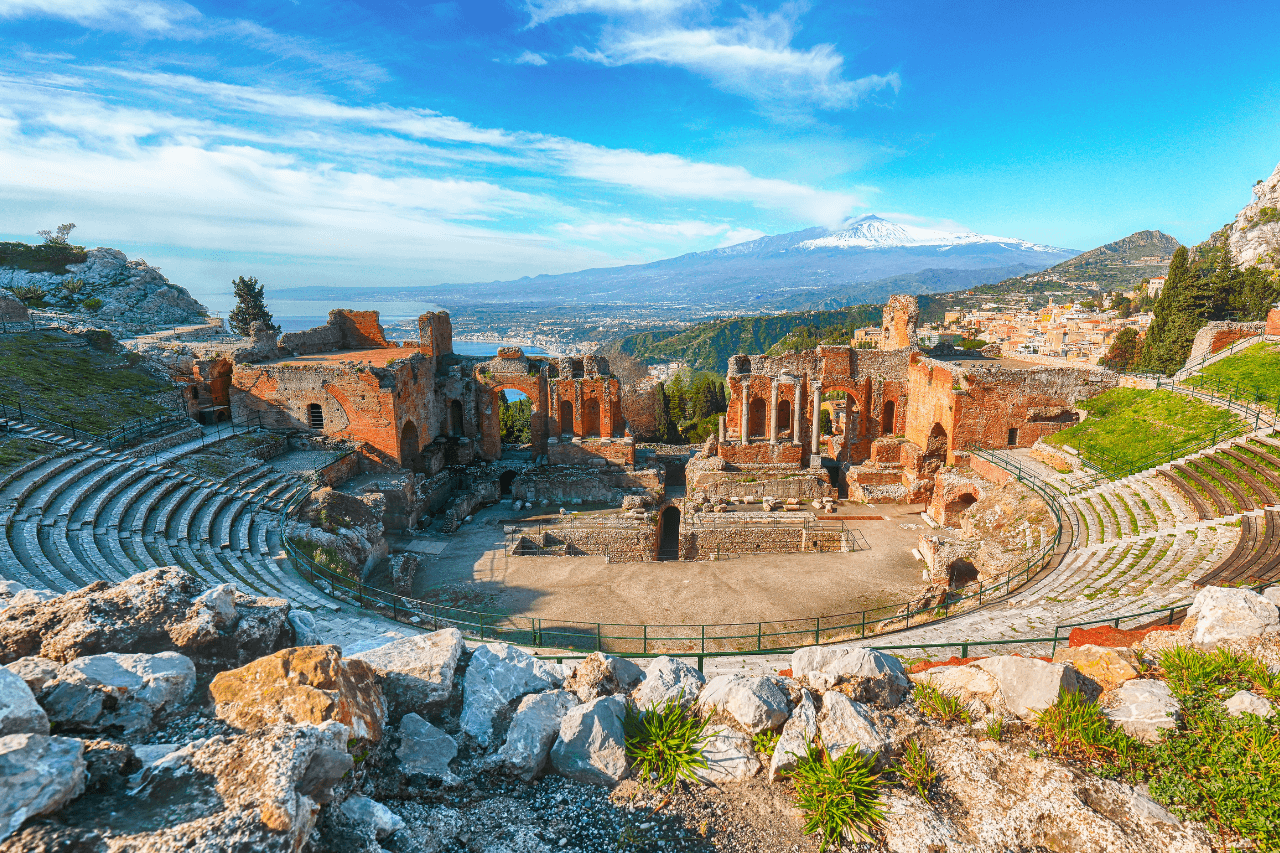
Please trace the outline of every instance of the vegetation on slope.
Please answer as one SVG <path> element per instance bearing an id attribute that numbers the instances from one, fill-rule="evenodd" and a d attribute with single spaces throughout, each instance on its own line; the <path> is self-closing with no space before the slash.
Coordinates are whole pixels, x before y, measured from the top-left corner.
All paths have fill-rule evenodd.
<path id="1" fill-rule="evenodd" d="M 171 391 L 170 386 L 135 367 L 123 356 L 93 348 L 72 348 L 83 339 L 62 332 L 41 331 L 0 336 L 0 401 L 12 406 L 20 398 L 23 411 L 94 433 L 101 433 L 140 417 L 153 417 L 164 413 L 163 407 L 152 398 L 159 393 Z"/>
<path id="2" fill-rule="evenodd" d="M 47 272 L 57 274 L 67 274 L 67 265 L 82 263 L 87 260 L 87 253 L 84 247 L 70 245 L 66 243 L 47 243 L 40 245 L 30 245 L 19 242 L 0 242 L 0 267 L 20 269 L 32 272 Z"/>
<path id="3" fill-rule="evenodd" d="M 41 456 L 52 454 L 58 452 L 54 446 L 41 442 L 17 436 L 0 437 L 0 476 L 7 473 Z"/>
<path id="4" fill-rule="evenodd" d="M 1197 376 L 1192 377 L 1187 384 L 1230 385 L 1238 387 L 1240 395 L 1273 402 L 1280 400 L 1280 344 L 1258 343 L 1236 354 L 1204 367 Z"/>
<path id="5" fill-rule="evenodd" d="M 683 361 L 696 371 L 710 371 L 721 375 L 726 371 L 729 358 L 736 354 L 763 354 L 794 330 L 801 327 L 816 328 L 823 334 L 828 330 L 838 330 L 845 343 L 855 329 L 880 323 L 883 305 L 860 305 L 841 310 L 793 313 L 717 320 L 700 323 L 679 331 L 643 332 L 612 341 L 597 352 L 607 357 L 614 352 L 622 352 L 648 364 Z"/>
<path id="6" fill-rule="evenodd" d="M 1134 463 L 1160 453 L 1172 451 L 1218 431 L 1241 427 L 1241 421 L 1230 412 L 1172 391 L 1115 388 L 1080 404 L 1090 416 L 1080 423 L 1046 438 L 1046 442 L 1058 446 L 1068 445 L 1078 450 L 1085 459 L 1106 470 L 1119 463 Z"/>
<path id="7" fill-rule="evenodd" d="M 1105 291 L 1132 290 L 1142 279 L 1165 273 L 1165 263 L 1143 263 L 1141 259 L 1149 257 L 1169 258 L 1180 245 L 1176 239 L 1159 231 L 1142 231 L 1088 251 L 1054 266 L 1042 273 L 1030 273 L 993 284 L 974 288 L 975 293 L 1001 294 L 1015 292 L 1034 292 L 1035 288 L 1061 289 L 1063 282 L 1092 282 L 1090 289 Z M 1050 281 L 1040 281 L 1041 277 L 1047 277 Z"/>

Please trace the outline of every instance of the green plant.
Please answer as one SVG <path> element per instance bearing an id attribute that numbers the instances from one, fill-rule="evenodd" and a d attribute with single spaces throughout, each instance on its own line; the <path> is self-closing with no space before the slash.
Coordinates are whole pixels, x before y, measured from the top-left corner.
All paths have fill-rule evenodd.
<path id="1" fill-rule="evenodd" d="M 36 285 L 22 285 L 13 285 L 8 288 L 15 298 L 22 302 L 29 307 L 35 307 L 42 304 L 47 294 L 46 290 Z"/>
<path id="2" fill-rule="evenodd" d="M 925 683 L 916 685 L 913 694 L 914 702 L 922 713 L 945 724 L 961 722 L 969 723 L 970 715 L 959 698 L 930 684 Z"/>
<path id="3" fill-rule="evenodd" d="M 842 837 L 855 841 L 871 841 L 870 831 L 883 820 L 884 812 L 879 799 L 880 775 L 874 771 L 873 759 L 865 756 L 856 748 L 850 748 L 834 761 L 821 746 L 810 745 L 805 756 L 801 757 L 796 767 L 787 774 L 791 779 L 796 792 L 796 803 L 805 816 L 804 833 L 821 833 L 820 852 L 830 846 L 840 847 Z"/>
<path id="4" fill-rule="evenodd" d="M 1183 697 L 1193 697 L 1199 693 L 1222 691 L 1229 694 L 1241 689 L 1259 688 L 1273 696 L 1280 687 L 1280 680 L 1271 674 L 1261 662 L 1247 655 L 1223 647 L 1209 653 L 1182 646 L 1175 646 L 1160 652 L 1159 663 L 1171 690 Z"/>
<path id="5" fill-rule="evenodd" d="M 904 785 L 914 788 L 921 797 L 928 800 L 930 788 L 938 779 L 940 774 L 930 761 L 926 751 L 916 738 L 912 738 L 906 742 L 896 770 L 899 779 Z"/>
<path id="6" fill-rule="evenodd" d="M 1142 744 L 1114 725 L 1097 705 L 1078 692 L 1065 690 L 1060 692 L 1054 704 L 1040 713 L 1036 719 L 1042 736 L 1053 755 L 1075 760 L 1087 765 L 1103 776 L 1111 776 L 1140 767 L 1144 757 Z"/>
<path id="7" fill-rule="evenodd" d="M 97 297 L 92 297 L 81 303 L 81 307 L 86 311 L 95 312 L 99 310 L 103 305 L 103 300 Z"/>
<path id="8" fill-rule="evenodd" d="M 680 779 L 695 780 L 694 770 L 707 767 L 700 745 L 705 741 L 707 721 L 685 710 L 678 698 L 668 701 L 662 706 L 654 705 L 644 712 L 628 706 L 624 719 L 624 736 L 626 753 L 635 774 L 642 779 L 655 781 L 659 787 L 673 785 Z"/>
<path id="9" fill-rule="evenodd" d="M 1004 733 L 1004 719 L 1001 717 L 995 717 L 987 723 L 984 732 L 985 737 L 989 740 L 997 742 L 1002 741 Z"/>
<path id="10" fill-rule="evenodd" d="M 74 279 L 62 282 L 61 287 L 66 294 L 73 297 L 81 291 L 86 283 L 81 279 Z"/>
<path id="11" fill-rule="evenodd" d="M 752 739 L 753 745 L 756 752 L 771 758 L 773 755 L 780 737 L 779 733 L 770 730 L 766 730 L 753 735 Z"/>

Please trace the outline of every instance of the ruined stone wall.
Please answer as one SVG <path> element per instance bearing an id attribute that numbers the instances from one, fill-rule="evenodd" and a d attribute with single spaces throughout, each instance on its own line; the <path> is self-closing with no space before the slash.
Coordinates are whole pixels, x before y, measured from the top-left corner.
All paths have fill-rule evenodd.
<path id="1" fill-rule="evenodd" d="M 804 529 L 798 525 L 759 526 L 751 525 L 735 525 L 720 527 L 699 527 L 686 529 L 682 527 L 681 536 L 681 560 L 708 560 L 719 554 L 796 553 L 801 552 L 804 542 Z"/>
<path id="2" fill-rule="evenodd" d="M 1237 341 L 1266 333 L 1267 323 L 1263 321 L 1243 323 L 1223 321 L 1215 321 L 1205 325 L 1196 334 L 1185 366 L 1190 367 L 1197 364 L 1204 358 L 1227 348 Z"/>
<path id="3" fill-rule="evenodd" d="M 548 434 L 548 393 L 546 361 L 529 359 L 519 347 L 501 347 L 494 359 L 475 363 L 472 373 L 479 384 L 477 402 L 480 430 L 478 438 L 485 458 L 496 459 L 501 457 L 500 402 L 498 396 L 505 389 L 515 390 L 526 395 L 531 404 L 530 438 L 536 454 L 545 453 Z"/>
<path id="4" fill-rule="evenodd" d="M 654 560 L 657 550 L 657 531 L 655 526 L 646 522 L 628 522 L 614 526 L 576 525 L 559 525 L 546 529 L 542 544 L 553 546 L 560 544 L 567 546 L 566 552 L 571 555 L 578 554 L 605 555 L 608 562 L 641 562 Z"/>
<path id="5" fill-rule="evenodd" d="M 807 455 L 806 448 L 799 445 L 783 444 L 773 445 L 766 442 L 754 442 L 746 445 L 728 443 L 719 445 L 718 454 L 726 463 L 736 466 L 763 465 L 783 465 L 800 466 Z"/>
<path id="6" fill-rule="evenodd" d="M 975 474 L 987 481 L 1000 485 L 1008 482 L 1014 477 L 1010 472 L 981 457 L 974 455 L 969 458 L 969 466 Z M 1036 446 L 1042 448 L 1049 446 L 1041 443 Z M 935 500 L 939 497 L 935 491 Z"/>
<path id="7" fill-rule="evenodd" d="M 834 491 L 824 475 L 776 477 L 751 479 L 743 473 L 706 473 L 697 480 L 696 493 L 709 499 L 737 497 L 758 500 L 767 496 L 782 499 L 795 498 L 808 501 L 831 495 Z"/>
<path id="8" fill-rule="evenodd" d="M 1277 305 L 1269 311 L 1265 325 L 1265 334 L 1269 339 L 1280 338 L 1280 305 Z"/>
<path id="9" fill-rule="evenodd" d="M 453 354 L 451 320 L 449 314 L 445 311 L 425 313 L 419 316 L 419 349 L 422 354 L 430 358 L 436 359 Z"/>
<path id="10" fill-rule="evenodd" d="M 444 512 L 442 527 L 443 532 L 452 533 L 461 527 L 462 523 L 480 507 L 496 503 L 500 497 L 499 483 L 495 480 L 483 482 L 472 482 L 468 490 L 454 495 L 453 499 Z"/>
<path id="11" fill-rule="evenodd" d="M 917 345 L 917 329 L 920 312 L 917 299 L 909 295 L 893 295 L 887 302 L 882 315 L 882 329 L 880 350 L 901 350 Z"/>
<path id="12" fill-rule="evenodd" d="M 547 454 L 549 463 L 553 465 L 597 465 L 612 464 L 620 466 L 633 466 L 635 462 L 635 444 L 629 439 L 612 439 L 562 441 L 552 438 L 547 443 Z"/>
<path id="13" fill-rule="evenodd" d="M 616 378 L 594 374 L 580 375 L 567 375 L 562 372 L 558 378 L 550 380 L 548 384 L 550 435 L 588 437 L 623 437 L 624 423 L 621 404 L 621 385 Z M 561 359 L 562 369 L 568 359 Z"/>
<path id="14" fill-rule="evenodd" d="M 379 313 L 375 311 L 357 311 L 345 309 L 336 309 L 330 312 L 330 323 L 339 329 L 343 349 L 363 349 L 396 346 L 387 341 L 379 321 Z"/>
<path id="15" fill-rule="evenodd" d="M 665 441 L 667 436 L 657 436 L 657 416 L 658 408 L 662 403 L 658 396 L 658 379 L 646 377 L 637 382 L 623 387 L 620 396 L 620 407 L 622 416 L 632 436 L 640 440 L 656 439 Z"/>

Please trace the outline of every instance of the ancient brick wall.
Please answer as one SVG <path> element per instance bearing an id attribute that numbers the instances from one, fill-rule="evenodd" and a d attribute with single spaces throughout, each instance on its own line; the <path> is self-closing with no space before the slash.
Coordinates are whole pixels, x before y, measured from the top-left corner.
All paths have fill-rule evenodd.
<path id="1" fill-rule="evenodd" d="M 607 557 L 608 562 L 638 562 L 654 560 L 657 550 L 657 534 L 656 527 L 644 521 L 607 527 L 590 525 L 559 525 L 546 529 L 545 543 L 550 546 L 565 544 L 567 553 L 602 555 Z"/>
<path id="2" fill-rule="evenodd" d="M 621 414 L 632 436 L 640 440 L 658 439 L 665 441 L 667 436 L 657 436 L 657 412 L 661 402 L 657 395 L 658 379 L 646 377 L 637 382 L 623 387 L 620 394 L 620 406 Z"/>
<path id="3" fill-rule="evenodd" d="M 726 462 L 736 466 L 774 464 L 782 464 L 799 466 L 807 457 L 807 449 L 799 445 L 783 444 L 773 445 L 766 442 L 754 442 L 746 445 L 727 443 L 719 445 L 718 454 Z"/>
<path id="4" fill-rule="evenodd" d="M 979 456 L 971 456 L 969 460 L 970 467 L 974 473 L 986 480 L 999 485 L 1009 482 L 1014 477 L 1011 473 L 986 459 Z M 1038 448 L 1050 447 L 1042 443 L 1037 445 Z"/>
<path id="5" fill-rule="evenodd" d="M 681 530 L 681 560 L 711 560 L 716 554 L 799 553 L 804 543 L 804 529 L 798 525 L 761 526 L 749 525 L 719 527 L 698 527 Z"/>
<path id="6" fill-rule="evenodd" d="M 330 312 L 329 324 L 337 327 L 341 336 L 343 349 L 363 349 L 393 346 L 386 339 L 379 321 L 379 313 L 375 311 L 359 311 L 344 309 L 335 309 Z"/>
<path id="7" fill-rule="evenodd" d="M 621 402 L 621 385 L 616 378 L 591 374 L 574 376 L 562 374 L 548 383 L 549 435 L 587 437 L 623 437 L 624 425 Z"/>
<path id="8" fill-rule="evenodd" d="M 1280 305 L 1277 305 L 1269 311 L 1265 325 L 1265 335 L 1269 338 L 1280 338 Z"/>
<path id="9" fill-rule="evenodd" d="M 536 456 L 546 452 L 548 432 L 548 392 L 546 360 L 529 359 L 519 347 L 501 347 L 495 359 L 474 363 L 473 374 L 480 387 L 477 405 L 479 409 L 479 441 L 485 458 L 496 459 L 501 457 L 500 395 L 506 388 L 524 393 L 531 403 L 530 439 Z"/>
<path id="10" fill-rule="evenodd" d="M 1245 323 L 1215 321 L 1205 325 L 1197 332 L 1186 362 L 1187 367 L 1198 364 L 1204 358 L 1227 348 L 1237 341 L 1266 333 L 1267 323 L 1262 321 Z"/>
<path id="11" fill-rule="evenodd" d="M 446 311 L 424 313 L 419 316 L 419 349 L 422 354 L 430 358 L 436 359 L 453 354 L 452 339 L 452 328 L 450 316 Z"/>
<path id="12" fill-rule="evenodd" d="M 917 343 L 917 327 L 920 313 L 918 303 L 914 296 L 904 295 L 895 295 L 890 297 L 883 311 L 880 347 L 883 350 L 899 350 L 911 347 Z"/>
<path id="13" fill-rule="evenodd" d="M 471 482 L 468 490 L 455 495 L 443 513 L 442 530 L 446 533 L 451 533 L 459 529 L 467 517 L 473 514 L 478 508 L 495 503 L 500 499 L 500 489 L 497 480 L 484 482 Z"/>
<path id="14" fill-rule="evenodd" d="M 549 463 L 555 465 L 597 465 L 603 462 L 623 466 L 633 466 L 635 462 L 635 444 L 629 439 L 612 439 L 569 441 L 560 441 L 554 438 L 548 440 L 547 453 Z"/>

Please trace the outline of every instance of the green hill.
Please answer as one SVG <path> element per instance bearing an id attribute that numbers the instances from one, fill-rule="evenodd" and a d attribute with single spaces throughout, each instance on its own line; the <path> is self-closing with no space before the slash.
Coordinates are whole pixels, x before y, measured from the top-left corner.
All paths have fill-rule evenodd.
<path id="1" fill-rule="evenodd" d="M 1143 279 L 1165 274 L 1172 254 L 1181 245 L 1176 239 L 1159 231 L 1146 230 L 1090 250 L 1041 272 L 1034 272 L 1003 280 L 995 284 L 974 288 L 975 293 L 1031 292 L 1073 284 L 1088 290 L 1125 291 L 1134 289 Z"/>
<path id="2" fill-rule="evenodd" d="M 607 356 L 618 351 L 648 364 L 683 361 L 695 370 L 706 370 L 721 374 L 727 369 L 728 359 L 735 354 L 763 354 L 795 330 L 808 326 L 812 335 L 823 341 L 846 343 L 856 328 L 878 325 L 882 317 L 883 305 L 856 305 L 842 310 L 815 311 L 715 320 L 697 324 L 682 330 L 638 333 L 614 340 L 597 350 L 597 354 Z"/>

